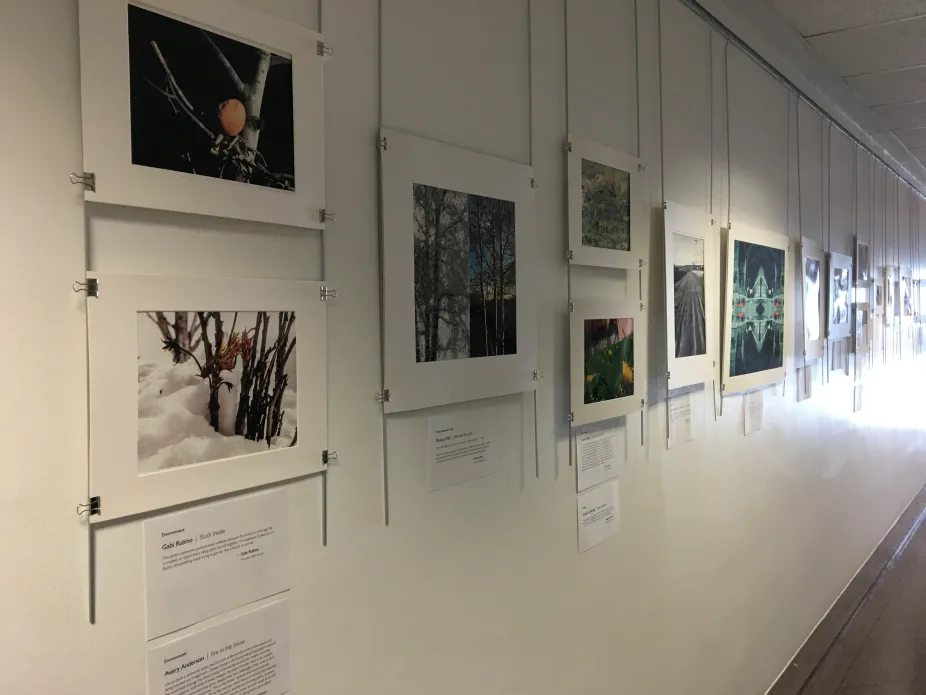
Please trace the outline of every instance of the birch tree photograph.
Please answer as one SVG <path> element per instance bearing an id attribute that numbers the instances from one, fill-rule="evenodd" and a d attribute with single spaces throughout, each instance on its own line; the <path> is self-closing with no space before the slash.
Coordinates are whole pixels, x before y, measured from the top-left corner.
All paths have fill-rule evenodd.
<path id="1" fill-rule="evenodd" d="M 515 202 L 418 184 L 413 185 L 414 218 L 414 298 L 416 363 L 517 354 Z"/>
<path id="2" fill-rule="evenodd" d="M 296 345 L 296 317 L 294 312 L 234 312 L 152 311 L 137 314 L 138 346 L 138 463 L 140 474 L 298 445 Z"/>
<path id="3" fill-rule="evenodd" d="M 128 35 L 130 71 L 132 164 L 292 191 L 296 190 L 294 153 L 293 76 L 291 58 L 207 30 L 194 25 L 130 4 L 128 8 Z"/>

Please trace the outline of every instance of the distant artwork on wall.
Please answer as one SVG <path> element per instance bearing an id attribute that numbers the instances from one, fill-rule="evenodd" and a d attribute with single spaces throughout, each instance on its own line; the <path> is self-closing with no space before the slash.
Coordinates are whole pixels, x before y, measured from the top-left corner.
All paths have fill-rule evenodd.
<path id="1" fill-rule="evenodd" d="M 585 319 L 584 325 L 585 405 L 633 395 L 634 391 L 634 320 L 630 318 L 607 318 L 605 319 Z"/>
<path id="2" fill-rule="evenodd" d="M 131 151 L 133 164 L 291 191 L 296 190 L 295 171 L 292 58 L 213 32 L 187 22 L 130 4 L 128 9 L 131 109 Z"/>
<path id="3" fill-rule="evenodd" d="M 140 473 L 258 453 L 297 445 L 298 423 L 297 411 L 296 316 L 294 312 L 239 312 L 147 311 L 138 313 L 138 464 Z"/>
<path id="4" fill-rule="evenodd" d="M 414 201 L 414 242 L 415 362 L 427 362 L 517 354 L 517 287 L 515 202 L 460 192 L 422 184 L 414 184 L 412 193 Z"/>
<path id="5" fill-rule="evenodd" d="M 857 240 L 856 247 L 856 257 L 855 261 L 856 273 L 856 284 L 868 284 L 871 280 L 871 274 L 869 248 L 868 244 Z"/>
<path id="6" fill-rule="evenodd" d="M 706 347 L 705 275 L 704 266 L 704 239 L 674 232 L 672 247 L 673 256 L 674 290 L 675 356 L 679 358 L 706 354 Z"/>
<path id="7" fill-rule="evenodd" d="M 813 258 L 805 258 L 804 285 L 804 322 L 806 339 L 812 341 L 820 340 L 821 335 L 821 295 L 820 260 Z"/>
<path id="8" fill-rule="evenodd" d="M 623 251 L 631 251 L 630 221 L 631 217 L 631 181 L 629 173 L 620 169 L 582 158 L 582 245 L 590 247 Z"/>
<path id="9" fill-rule="evenodd" d="M 733 303 L 731 310 L 730 376 L 740 376 L 782 367 L 783 361 L 785 260 L 785 250 L 736 239 L 733 256 Z"/>
<path id="10" fill-rule="evenodd" d="M 905 318 L 911 318 L 914 316 L 913 297 L 913 282 L 911 277 L 907 276 L 902 276 L 902 316 Z"/>
<path id="11" fill-rule="evenodd" d="M 832 324 L 849 324 L 849 271 L 845 268 L 834 268 L 832 270 L 832 308 Z"/>

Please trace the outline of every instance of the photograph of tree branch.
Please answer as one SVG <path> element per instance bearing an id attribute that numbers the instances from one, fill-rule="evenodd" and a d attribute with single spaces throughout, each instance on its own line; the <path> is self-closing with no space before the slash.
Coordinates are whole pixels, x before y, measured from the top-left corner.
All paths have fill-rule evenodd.
<path id="1" fill-rule="evenodd" d="M 296 189 L 294 155 L 293 80 L 292 59 L 131 4 L 128 9 L 131 111 L 132 164 L 292 191 Z"/>
<path id="2" fill-rule="evenodd" d="M 258 453 L 297 445 L 296 345 L 295 312 L 199 312 L 153 311 L 137 313 L 138 357 L 138 464 L 140 473 Z"/>
<path id="3" fill-rule="evenodd" d="M 416 363 L 517 354 L 515 209 L 513 202 L 414 183 L 414 294 Z"/>
<path id="4" fill-rule="evenodd" d="M 582 158 L 582 245 L 591 247 L 624 251 L 631 251 L 630 223 L 630 174 L 619 169 Z"/>
<path id="5" fill-rule="evenodd" d="M 631 396 L 634 392 L 634 367 L 633 336 L 634 322 L 633 318 L 608 318 L 606 319 L 585 319 L 584 324 L 584 357 L 585 365 L 584 404 L 590 404 Z"/>

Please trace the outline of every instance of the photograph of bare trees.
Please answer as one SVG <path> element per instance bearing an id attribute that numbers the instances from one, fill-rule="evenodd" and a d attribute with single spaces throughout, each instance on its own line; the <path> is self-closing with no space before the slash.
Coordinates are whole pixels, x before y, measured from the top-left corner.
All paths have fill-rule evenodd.
<path id="1" fill-rule="evenodd" d="M 582 246 L 626 251 L 630 251 L 631 246 L 630 225 L 630 210 L 631 206 L 630 191 L 630 174 L 619 169 L 582 158 Z"/>
<path id="2" fill-rule="evenodd" d="M 515 354 L 517 350 L 515 215 L 514 202 L 414 183 L 414 294 L 416 363 Z"/>
<path id="3" fill-rule="evenodd" d="M 209 312 L 153 311 L 138 313 L 138 458 L 140 474 L 298 445 L 295 312 Z"/>
<path id="4" fill-rule="evenodd" d="M 131 111 L 131 147 L 133 164 L 291 191 L 296 189 L 294 157 L 293 78 L 291 58 L 220 35 L 188 23 L 130 4 L 128 10 Z"/>

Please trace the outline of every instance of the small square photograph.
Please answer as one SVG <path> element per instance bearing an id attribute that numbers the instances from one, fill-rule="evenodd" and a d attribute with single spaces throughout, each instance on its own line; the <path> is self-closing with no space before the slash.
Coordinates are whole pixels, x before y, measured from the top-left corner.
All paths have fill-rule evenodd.
<path id="1" fill-rule="evenodd" d="M 298 426 L 295 312 L 283 311 L 247 312 L 150 311 L 137 313 L 138 367 L 138 471 L 143 473 L 297 446 Z"/>
<path id="2" fill-rule="evenodd" d="M 609 318 L 605 319 L 585 319 L 584 324 L 584 404 L 591 404 L 631 396 L 634 392 L 634 354 L 633 350 L 634 330 L 634 320 L 630 318 Z"/>
<path id="3" fill-rule="evenodd" d="M 631 213 L 631 178 L 629 173 L 613 167 L 582 158 L 582 246 L 623 251 L 631 251 L 630 217 Z"/>
<path id="4" fill-rule="evenodd" d="M 132 164 L 288 191 L 296 191 L 294 142 L 293 75 L 292 58 L 132 4 L 128 5 L 128 28 L 131 112 L 131 144 Z"/>

